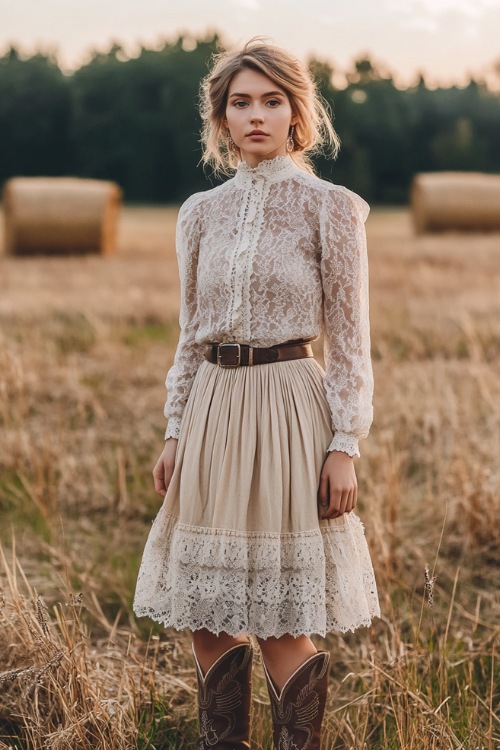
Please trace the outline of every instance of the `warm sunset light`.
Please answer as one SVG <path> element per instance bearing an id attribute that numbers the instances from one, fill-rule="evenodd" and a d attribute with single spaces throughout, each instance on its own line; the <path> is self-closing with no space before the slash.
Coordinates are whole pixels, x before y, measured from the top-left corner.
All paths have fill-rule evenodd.
<path id="1" fill-rule="evenodd" d="M 229 43 L 237 43 L 256 34 L 270 35 L 276 43 L 291 49 L 302 59 L 311 54 L 330 60 L 339 72 L 348 69 L 354 56 L 368 53 L 391 71 L 398 85 L 404 86 L 415 80 L 418 71 L 424 71 L 428 85 L 465 84 L 471 75 L 487 78 L 493 87 L 500 87 L 499 76 L 492 67 L 499 55 L 498 42 L 500 35 L 500 0 L 381 0 L 375 3 L 370 0 L 311 0 L 307 3 L 297 0 L 212 0 L 188 0 L 174 3 L 170 0 L 146 0 L 140 3 L 130 0 L 95 0 L 63 2 L 59 0 L 19 0 L 15 3 L 1 0 L 0 49 L 10 43 L 30 52 L 38 48 L 57 50 L 61 63 L 72 69 L 87 60 L 90 48 L 106 49 L 113 41 L 122 43 L 127 53 L 133 55 L 140 44 L 151 46 L 180 32 L 200 36 L 208 30 L 219 30 Z"/>
<path id="2" fill-rule="evenodd" d="M 500 0 L 0 0 L 0 750 L 500 750 Z"/>

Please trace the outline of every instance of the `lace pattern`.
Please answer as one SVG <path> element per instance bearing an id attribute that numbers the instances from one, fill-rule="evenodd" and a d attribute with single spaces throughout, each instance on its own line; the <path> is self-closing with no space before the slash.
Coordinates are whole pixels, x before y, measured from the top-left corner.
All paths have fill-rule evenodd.
<path id="1" fill-rule="evenodd" d="M 182 421 L 182 417 L 173 417 L 168 420 L 167 428 L 165 434 L 165 439 L 172 437 L 178 439 L 180 432 L 180 426 Z"/>
<path id="2" fill-rule="evenodd" d="M 178 518 L 162 509 L 154 520 L 142 559 L 133 607 L 136 616 L 148 616 L 168 627 L 197 629 L 205 627 L 215 633 L 223 631 L 233 635 L 248 632 L 263 638 L 289 633 L 295 636 L 314 633 L 324 636 L 330 631 L 346 632 L 371 623 L 372 617 L 380 615 L 375 579 L 362 524 L 359 518 L 352 513 L 316 530 L 284 534 L 268 532 L 249 532 L 191 526 L 179 523 Z"/>
<path id="3" fill-rule="evenodd" d="M 340 450 L 359 457 L 358 441 L 368 435 L 372 420 L 373 375 L 370 354 L 368 287 L 368 263 L 364 223 L 371 208 L 360 196 L 344 187 L 330 183 L 302 170 L 286 155 L 262 161 L 255 169 L 240 161 L 235 175 L 220 186 L 191 196 L 181 207 L 177 221 L 176 242 L 181 289 L 180 336 L 173 363 L 164 381 L 168 392 L 164 413 L 168 420 L 165 437 L 178 437 L 183 411 L 206 343 L 232 341 L 267 347 L 292 339 L 314 337 L 324 333 L 325 390 L 331 413 L 332 440 L 328 450 Z"/>
<path id="4" fill-rule="evenodd" d="M 336 432 L 328 448 L 328 451 L 336 450 L 339 451 L 344 452 L 351 456 L 360 456 L 358 445 L 358 440 L 353 435 L 349 435 L 341 432 Z"/>

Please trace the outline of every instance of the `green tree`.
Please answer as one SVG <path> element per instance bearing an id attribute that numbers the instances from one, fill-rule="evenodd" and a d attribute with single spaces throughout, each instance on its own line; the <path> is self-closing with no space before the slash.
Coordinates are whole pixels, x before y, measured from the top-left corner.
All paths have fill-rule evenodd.
<path id="1" fill-rule="evenodd" d="M 72 171 L 73 163 L 68 131 L 71 114 L 71 99 L 68 82 L 53 58 L 40 54 L 24 60 L 16 49 L 12 48 L 0 60 L 0 183 L 14 175 L 54 175 L 65 174 Z"/>
<path id="2" fill-rule="evenodd" d="M 178 202 L 194 191 L 203 190 L 220 182 L 201 167 L 200 122 L 197 105 L 200 84 L 213 54 L 223 48 L 217 33 L 200 40 L 180 36 L 157 50 L 143 49 L 135 59 L 128 59 L 118 43 L 105 52 L 95 52 L 90 62 L 66 77 L 52 57 L 40 54 L 25 59 L 13 48 L 0 59 L 0 182 L 14 175 L 77 175 L 116 180 L 124 190 L 126 200 L 157 202 Z M 391 72 L 365 54 L 354 60 L 346 74 L 344 86 L 335 85 L 340 76 L 328 60 L 312 58 L 307 62 L 331 111 L 342 145 L 337 161 L 319 153 L 314 160 L 320 176 L 355 190 L 372 203 L 406 203 L 412 178 L 416 172 L 461 169 L 500 172 L 498 133 L 500 122 L 500 95 L 488 89 L 484 81 L 471 80 L 465 88 L 454 87 L 429 89 L 422 73 L 416 84 L 403 90 L 396 88 Z M 500 67 L 498 61 L 492 65 L 491 78 Z"/>
<path id="3" fill-rule="evenodd" d="M 207 56 L 216 49 L 217 37 L 198 42 L 193 50 L 187 51 L 183 48 L 183 38 L 172 44 L 166 43 L 160 51 L 143 49 L 138 57 L 124 62 L 119 59 L 120 47 L 114 46 L 107 55 L 96 55 L 89 64 L 81 68 L 74 74 L 72 82 L 73 110 L 73 138 L 78 159 L 78 169 L 81 174 L 118 180 L 129 200 L 172 201 L 206 185 L 201 168 L 197 167 L 201 154 L 199 140 L 200 122 L 196 106 L 199 82 L 206 71 Z"/>

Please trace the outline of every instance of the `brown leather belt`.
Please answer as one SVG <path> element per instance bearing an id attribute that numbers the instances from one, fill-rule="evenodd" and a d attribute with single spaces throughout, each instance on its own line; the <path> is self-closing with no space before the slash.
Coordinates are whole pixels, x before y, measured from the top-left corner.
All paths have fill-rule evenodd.
<path id="1" fill-rule="evenodd" d="M 310 342 L 318 337 L 293 340 L 266 348 L 252 346 L 235 342 L 207 344 L 204 355 L 207 360 L 222 367 L 230 367 L 247 366 L 310 357 L 314 356 Z"/>

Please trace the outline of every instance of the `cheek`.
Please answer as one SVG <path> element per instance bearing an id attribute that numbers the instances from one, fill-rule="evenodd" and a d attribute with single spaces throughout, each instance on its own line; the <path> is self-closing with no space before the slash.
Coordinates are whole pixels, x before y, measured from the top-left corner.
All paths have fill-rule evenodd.
<path id="1" fill-rule="evenodd" d="M 237 126 L 240 119 L 241 119 L 238 115 L 241 113 L 236 109 L 228 109 L 226 112 L 226 119 L 228 123 L 234 125 L 232 126 Z"/>

